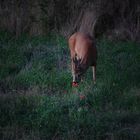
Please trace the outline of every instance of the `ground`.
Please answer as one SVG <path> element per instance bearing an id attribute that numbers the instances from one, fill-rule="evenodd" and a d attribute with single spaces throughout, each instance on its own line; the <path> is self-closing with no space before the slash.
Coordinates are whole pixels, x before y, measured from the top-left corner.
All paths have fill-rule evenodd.
<path id="1" fill-rule="evenodd" d="M 98 57 L 97 66 L 97 78 L 96 85 L 93 84 L 92 77 L 92 71 L 90 68 L 84 76 L 84 81 L 80 83 L 78 87 L 72 87 L 71 84 L 72 79 L 71 75 L 70 56 L 66 40 L 59 35 L 51 35 L 48 37 L 29 37 L 23 34 L 20 38 L 16 39 L 8 33 L 4 32 L 0 34 L 0 114 L 0 137 L 4 140 L 13 140 L 18 139 L 25 140 L 59 139 L 63 140 L 92 139 L 98 140 L 103 139 L 111 140 L 113 139 L 118 140 L 122 139 L 129 140 L 136 140 L 140 139 L 139 131 L 140 131 L 140 81 L 140 49 L 139 44 L 134 42 L 114 41 L 110 41 L 104 38 L 97 40 Z"/>

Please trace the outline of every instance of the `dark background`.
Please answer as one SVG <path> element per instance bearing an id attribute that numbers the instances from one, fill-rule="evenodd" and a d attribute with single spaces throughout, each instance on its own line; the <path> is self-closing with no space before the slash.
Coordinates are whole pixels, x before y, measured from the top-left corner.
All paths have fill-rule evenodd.
<path id="1" fill-rule="evenodd" d="M 46 35 L 53 31 L 58 32 L 67 37 L 74 32 L 81 28 L 85 28 L 89 32 L 97 37 L 104 35 L 111 39 L 118 39 L 125 40 L 140 41 L 140 0 L 83 0 L 85 1 L 79 0 L 0 0 L 0 30 L 4 30 L 9 31 L 13 33 L 17 36 L 21 35 L 23 33 L 27 33 L 30 35 Z"/>

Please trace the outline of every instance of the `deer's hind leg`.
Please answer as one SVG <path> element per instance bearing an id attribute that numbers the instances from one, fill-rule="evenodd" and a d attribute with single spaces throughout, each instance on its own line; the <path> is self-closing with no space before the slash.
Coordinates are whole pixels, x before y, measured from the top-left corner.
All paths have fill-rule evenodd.
<path id="1" fill-rule="evenodd" d="M 95 85 L 96 83 L 96 66 L 92 66 L 93 76 L 93 81 Z"/>

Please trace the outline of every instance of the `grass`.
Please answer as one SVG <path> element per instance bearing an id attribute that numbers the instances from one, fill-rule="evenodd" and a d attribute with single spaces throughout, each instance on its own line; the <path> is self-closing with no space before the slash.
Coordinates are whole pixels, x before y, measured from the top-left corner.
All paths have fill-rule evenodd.
<path id="1" fill-rule="evenodd" d="M 140 139 L 139 129 L 140 131 L 140 102 L 139 104 L 140 96 L 140 49 L 139 44 L 132 42 L 113 42 L 103 39 L 97 41 L 98 54 L 97 71 L 97 84 L 93 86 L 92 79 L 92 72 L 90 68 L 85 75 L 84 80 L 79 86 L 78 88 L 72 88 L 71 85 L 70 58 L 67 44 L 63 37 L 51 35 L 48 37 L 29 37 L 25 35 L 17 39 L 4 32 L 0 34 L 0 114 L 0 137 L 4 140 L 13 140 L 17 139 L 36 140 L 51 139 L 60 140 L 75 140 L 79 139 L 90 140 L 99 140 L 103 139 L 112 140 L 136 140 Z"/>

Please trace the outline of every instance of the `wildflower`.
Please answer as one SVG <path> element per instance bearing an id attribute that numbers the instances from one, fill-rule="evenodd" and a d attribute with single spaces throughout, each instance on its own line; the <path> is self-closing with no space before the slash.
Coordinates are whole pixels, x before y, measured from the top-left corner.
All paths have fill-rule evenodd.
<path id="1" fill-rule="evenodd" d="M 86 96 L 84 95 L 80 95 L 79 98 L 80 96 L 80 100 L 84 100 Z"/>
<path id="2" fill-rule="evenodd" d="M 76 82 L 72 82 L 72 86 L 75 87 L 79 86 L 78 85 L 78 83 Z"/>

